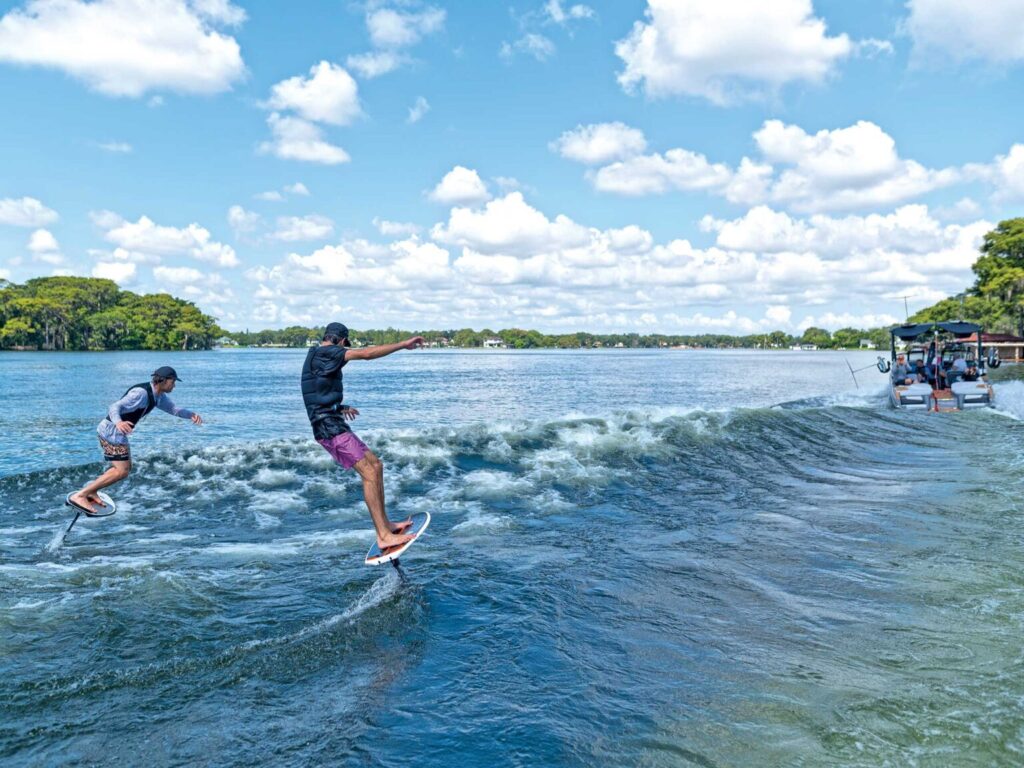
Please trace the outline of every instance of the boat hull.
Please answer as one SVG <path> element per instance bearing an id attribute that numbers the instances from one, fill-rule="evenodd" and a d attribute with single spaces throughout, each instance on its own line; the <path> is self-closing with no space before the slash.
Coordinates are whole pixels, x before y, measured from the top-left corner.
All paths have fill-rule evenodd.
<path id="1" fill-rule="evenodd" d="M 889 398 L 891 406 L 896 409 L 946 412 L 968 410 L 994 407 L 994 393 L 991 386 L 985 382 L 958 382 L 953 384 L 951 389 L 933 390 L 929 384 L 890 385 Z"/>

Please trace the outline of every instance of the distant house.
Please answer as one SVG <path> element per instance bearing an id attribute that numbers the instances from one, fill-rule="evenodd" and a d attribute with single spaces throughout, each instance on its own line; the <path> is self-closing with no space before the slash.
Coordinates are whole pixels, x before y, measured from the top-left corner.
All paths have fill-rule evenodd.
<path id="1" fill-rule="evenodd" d="M 804 343 L 802 344 L 793 345 L 790 349 L 793 351 L 817 351 L 818 347 L 814 344 Z"/>
<path id="2" fill-rule="evenodd" d="M 877 346 L 872 340 L 864 338 L 860 340 L 859 346 L 863 349 L 873 350 L 877 348 Z"/>
<path id="3" fill-rule="evenodd" d="M 615 348 L 625 348 L 625 344 L 622 342 L 618 342 L 615 344 Z"/>
<path id="4" fill-rule="evenodd" d="M 1024 337 L 1007 334 L 983 333 L 982 338 L 982 343 L 986 353 L 990 349 L 997 350 L 1002 360 L 1014 362 L 1024 362 Z M 962 341 L 970 344 L 977 344 L 977 335 L 973 334 Z"/>
<path id="5" fill-rule="evenodd" d="M 221 337 L 215 340 L 214 345 L 215 347 L 219 347 L 238 346 L 238 342 L 232 338 L 224 336 L 226 337 Z"/>
<path id="6" fill-rule="evenodd" d="M 483 347 L 486 348 L 496 349 L 497 348 L 505 348 L 506 346 L 505 342 L 501 338 L 488 338 L 483 341 Z"/>

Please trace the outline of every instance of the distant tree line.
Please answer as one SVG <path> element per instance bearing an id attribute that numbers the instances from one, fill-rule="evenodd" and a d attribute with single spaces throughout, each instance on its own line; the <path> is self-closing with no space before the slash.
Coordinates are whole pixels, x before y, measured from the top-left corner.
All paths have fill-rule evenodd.
<path id="1" fill-rule="evenodd" d="M 0 349 L 22 348 L 49 350 L 130 350 L 209 349 L 223 332 L 217 325 L 215 319 L 203 313 L 193 304 L 165 294 L 140 295 L 119 289 L 115 282 L 105 279 L 70 277 L 33 278 L 22 285 L 0 281 Z"/>
<path id="2" fill-rule="evenodd" d="M 784 348 L 803 343 L 813 344 L 823 349 L 860 347 L 863 340 L 870 340 L 880 347 L 888 344 L 887 329 L 868 330 L 845 328 L 832 333 L 820 328 L 809 328 L 800 336 L 794 336 L 779 330 L 768 333 L 739 336 L 720 334 L 600 334 L 581 332 L 562 334 L 544 334 L 535 330 L 507 329 L 495 331 L 490 329 L 404 330 L 388 329 L 350 330 L 351 341 L 358 345 L 377 345 L 398 342 L 415 335 L 423 336 L 429 345 L 469 348 L 481 348 L 489 339 L 497 339 L 510 349 L 566 349 L 616 347 L 633 348 L 658 348 L 683 346 L 703 348 L 731 349 L 750 348 Z M 253 332 L 226 333 L 228 337 L 241 346 L 278 346 L 301 347 L 320 339 L 324 328 L 294 326 L 284 329 Z"/>

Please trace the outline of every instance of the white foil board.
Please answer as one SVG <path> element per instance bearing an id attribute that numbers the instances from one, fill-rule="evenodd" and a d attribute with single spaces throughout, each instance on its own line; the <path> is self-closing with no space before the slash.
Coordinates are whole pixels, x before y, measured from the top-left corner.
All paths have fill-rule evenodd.
<path id="1" fill-rule="evenodd" d="M 365 560 L 365 565 L 378 565 L 398 559 L 419 537 L 428 526 L 431 518 L 428 512 L 411 515 L 412 525 L 404 532 L 415 537 L 401 546 L 389 548 L 382 552 L 375 541 L 370 548 Z"/>

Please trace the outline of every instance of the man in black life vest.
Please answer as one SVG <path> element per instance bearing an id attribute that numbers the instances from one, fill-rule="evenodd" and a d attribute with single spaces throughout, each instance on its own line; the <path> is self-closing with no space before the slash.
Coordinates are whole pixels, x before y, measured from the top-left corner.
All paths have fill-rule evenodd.
<path id="1" fill-rule="evenodd" d="M 109 407 L 107 415 L 96 428 L 104 459 L 110 462 L 110 467 L 97 479 L 69 497 L 68 503 L 90 515 L 99 512 L 95 505 L 105 506 L 97 492 L 126 478 L 131 470 L 130 448 L 128 438 L 141 419 L 156 407 L 172 415 L 189 419 L 197 425 L 202 424 L 202 418 L 196 413 L 176 406 L 167 395 L 173 390 L 178 379 L 175 370 L 167 365 L 159 368 L 152 374 L 151 381 L 131 386 L 120 399 Z"/>
<path id="2" fill-rule="evenodd" d="M 347 469 L 354 468 L 362 480 L 365 500 L 377 534 L 377 543 L 382 551 L 405 543 L 413 538 L 403 533 L 411 524 L 411 519 L 396 524 L 389 521 L 385 509 L 382 462 L 351 430 L 347 423 L 360 415 L 357 409 L 343 404 L 342 367 L 350 361 L 377 359 L 401 350 L 422 346 L 424 339 L 418 336 L 399 343 L 356 349 L 351 349 L 348 328 L 340 323 L 330 323 L 326 328 L 321 344 L 310 349 L 303 364 L 301 380 L 302 395 L 315 438 L 331 455 L 337 463 Z"/>

